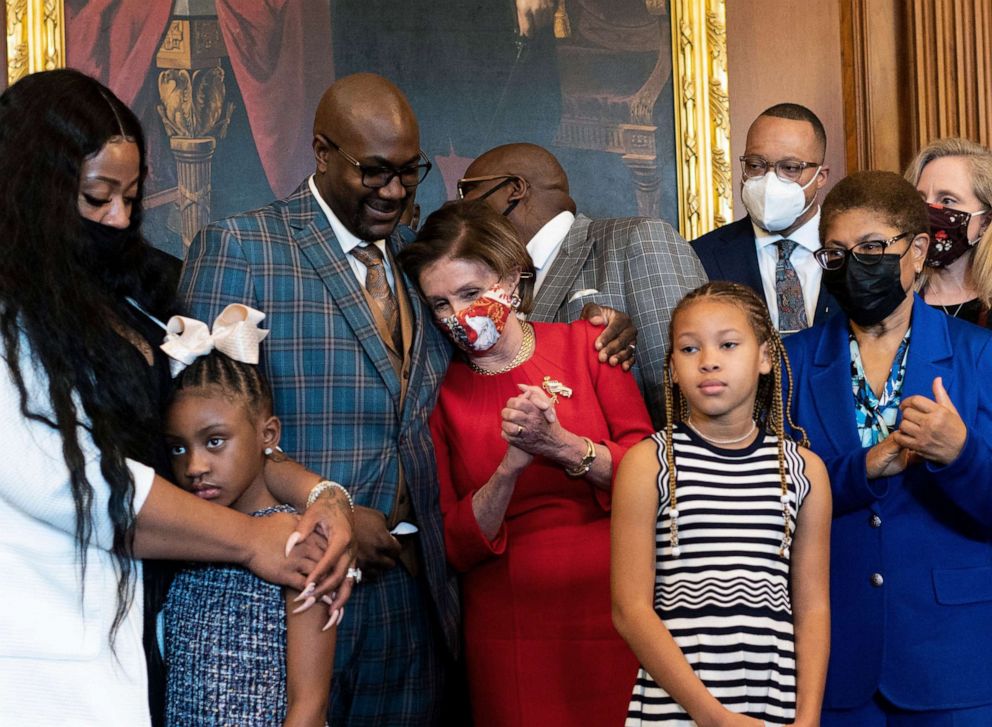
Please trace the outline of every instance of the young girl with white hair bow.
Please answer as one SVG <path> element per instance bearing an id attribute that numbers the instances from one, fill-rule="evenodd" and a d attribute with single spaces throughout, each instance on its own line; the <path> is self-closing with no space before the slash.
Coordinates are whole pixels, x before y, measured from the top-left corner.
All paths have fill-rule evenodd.
<path id="1" fill-rule="evenodd" d="M 164 608 L 165 659 L 168 669 L 166 715 L 168 725 L 234 724 L 241 725 L 324 725 L 332 672 L 336 630 L 344 608 L 333 611 L 327 622 L 321 608 L 299 613 L 304 596 L 264 582 L 242 567 L 189 563 L 174 578 Z M 175 385 L 165 418 L 165 435 L 176 483 L 201 498 L 258 517 L 294 510 L 269 492 L 263 473 L 266 458 L 278 458 L 281 424 L 273 412 L 271 390 L 257 368 L 259 344 L 268 332 L 257 327 L 266 315 L 243 305 L 231 305 L 216 319 L 212 330 L 203 322 L 176 316 L 169 321 L 168 334 L 161 348 L 169 355 Z"/>

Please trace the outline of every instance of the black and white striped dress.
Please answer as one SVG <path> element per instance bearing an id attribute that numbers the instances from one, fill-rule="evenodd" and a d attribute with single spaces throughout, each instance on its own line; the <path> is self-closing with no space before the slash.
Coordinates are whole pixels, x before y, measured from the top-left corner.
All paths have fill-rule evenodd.
<path id="1" fill-rule="evenodd" d="M 674 431 L 680 553 L 677 558 L 671 554 L 669 479 L 663 432 L 653 435 L 658 447 L 660 504 L 656 529 L 656 582 L 654 606 L 695 672 L 711 692 L 728 709 L 775 724 L 788 724 L 795 718 L 796 672 L 788 561 L 779 554 L 785 532 L 776 437 L 762 432 L 746 449 L 728 450 L 710 444 L 681 424 Z M 640 668 L 630 703 L 626 727 L 649 724 L 694 725 L 686 712 Z M 804 471 L 804 462 L 795 443 L 786 440 L 784 447 L 793 524 L 810 486 Z"/>

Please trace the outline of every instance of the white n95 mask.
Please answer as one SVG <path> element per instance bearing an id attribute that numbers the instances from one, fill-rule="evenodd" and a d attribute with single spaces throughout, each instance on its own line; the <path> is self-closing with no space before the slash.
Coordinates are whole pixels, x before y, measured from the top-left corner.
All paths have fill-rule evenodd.
<path id="1" fill-rule="evenodd" d="M 801 186 L 795 182 L 781 180 L 774 171 L 770 170 L 762 176 L 744 180 L 742 191 L 742 201 L 752 220 L 761 228 L 770 232 L 778 232 L 788 228 L 811 207 L 815 199 L 806 204 L 804 192 L 816 180 L 820 166 L 817 171 L 806 185 Z"/>

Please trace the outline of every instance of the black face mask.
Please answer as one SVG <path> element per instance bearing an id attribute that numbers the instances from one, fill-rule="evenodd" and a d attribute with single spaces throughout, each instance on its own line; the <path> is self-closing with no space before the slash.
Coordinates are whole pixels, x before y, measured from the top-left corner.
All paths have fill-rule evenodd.
<path id="1" fill-rule="evenodd" d="M 902 288 L 900 262 L 903 255 L 891 254 L 881 254 L 879 262 L 873 265 L 866 265 L 849 254 L 842 268 L 823 272 L 823 283 L 828 292 L 835 297 L 845 314 L 858 325 L 867 327 L 878 324 L 893 312 L 906 298 L 906 291 Z"/>
<path id="2" fill-rule="evenodd" d="M 102 224 L 82 217 L 84 232 L 92 244 L 87 252 L 97 264 L 105 266 L 114 266 L 125 252 L 132 234 L 132 228 L 118 228 Z"/>

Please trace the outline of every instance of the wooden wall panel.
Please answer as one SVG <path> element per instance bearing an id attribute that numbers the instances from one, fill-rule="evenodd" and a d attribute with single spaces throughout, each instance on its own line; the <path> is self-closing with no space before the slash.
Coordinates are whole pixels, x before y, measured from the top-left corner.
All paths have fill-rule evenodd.
<path id="1" fill-rule="evenodd" d="M 850 170 L 873 168 L 902 172 L 920 147 L 940 137 L 963 136 L 988 146 L 992 144 L 992 0 L 840 0 L 844 79 L 845 126 L 847 131 L 847 163 Z"/>
<path id="2" fill-rule="evenodd" d="M 0 56 L 4 61 L 3 72 L 0 72 L 0 91 L 3 91 L 7 86 L 7 79 L 6 64 L 7 60 L 6 29 L 7 25 L 6 20 L 6 2 L 0 2 Z"/>
<path id="3" fill-rule="evenodd" d="M 846 172 L 845 139 L 841 63 L 840 6 L 838 2 L 813 3 L 790 0 L 729 0 L 726 7 L 727 29 L 728 81 L 730 105 L 730 128 L 735 220 L 746 214 L 740 199 L 740 165 L 738 158 L 744 151 L 747 131 L 752 121 L 766 108 L 779 102 L 795 102 L 809 107 L 820 117 L 825 127 L 828 140 L 826 162 L 830 167 L 829 185 L 842 178 Z"/>
<path id="4" fill-rule="evenodd" d="M 964 136 L 988 146 L 992 140 L 992 44 L 992 0 L 913 0 L 909 8 L 909 35 L 913 40 L 915 71 L 913 80 L 916 102 L 916 145 L 923 145 L 936 138 L 947 136 Z"/>

